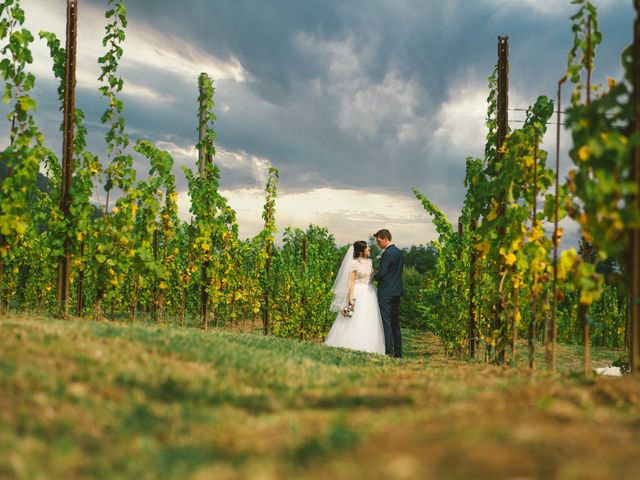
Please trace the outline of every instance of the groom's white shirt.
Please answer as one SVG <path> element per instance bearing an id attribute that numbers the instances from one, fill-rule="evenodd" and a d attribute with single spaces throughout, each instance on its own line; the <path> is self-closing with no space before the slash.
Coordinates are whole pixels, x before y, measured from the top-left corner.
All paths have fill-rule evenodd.
<path id="1" fill-rule="evenodd" d="M 381 250 L 380 257 L 384 254 L 389 247 L 395 245 L 392 243 L 391 242 L 388 246 Z"/>

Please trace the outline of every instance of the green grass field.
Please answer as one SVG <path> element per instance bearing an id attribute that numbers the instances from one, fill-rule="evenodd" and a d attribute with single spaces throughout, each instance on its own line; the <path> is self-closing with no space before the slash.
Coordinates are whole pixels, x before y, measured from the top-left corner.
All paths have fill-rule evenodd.
<path id="1" fill-rule="evenodd" d="M 559 347 L 561 373 L 551 376 L 545 373 L 445 359 L 435 336 L 406 331 L 408 358 L 400 360 L 257 335 L 195 329 L 11 316 L 0 319 L 0 478 L 32 479 L 79 478 L 118 479 L 191 478 L 195 479 L 366 478 L 412 479 L 417 478 L 549 478 L 576 479 L 640 478 L 640 381 L 633 377 L 588 379 L 571 372 L 581 365 L 576 347 Z M 594 349 L 594 366 L 606 366 L 621 353 Z"/>

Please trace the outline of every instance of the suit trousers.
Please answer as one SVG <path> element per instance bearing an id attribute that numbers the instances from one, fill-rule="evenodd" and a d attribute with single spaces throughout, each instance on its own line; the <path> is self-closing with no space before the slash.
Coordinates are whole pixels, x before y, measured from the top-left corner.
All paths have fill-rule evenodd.
<path id="1" fill-rule="evenodd" d="M 399 321 L 399 316 L 400 296 L 379 296 L 378 302 L 382 319 L 385 342 L 385 351 L 386 355 L 391 355 L 398 358 L 402 357 L 402 340 Z"/>

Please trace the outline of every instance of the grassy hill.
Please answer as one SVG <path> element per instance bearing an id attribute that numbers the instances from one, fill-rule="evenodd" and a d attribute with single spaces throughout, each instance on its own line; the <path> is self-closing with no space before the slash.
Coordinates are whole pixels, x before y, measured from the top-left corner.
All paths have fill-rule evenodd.
<path id="1" fill-rule="evenodd" d="M 631 377 L 586 379 L 569 371 L 580 364 L 577 348 L 561 348 L 560 357 L 565 373 L 554 375 L 445 359 L 434 336 L 407 332 L 409 358 L 398 360 L 257 335 L 194 329 L 10 316 L 0 319 L 0 478 L 105 478 L 192 478 L 197 479 L 274 478 L 493 478 L 640 478 L 640 381 Z M 619 353 L 595 349 L 595 366 L 608 365 Z"/>

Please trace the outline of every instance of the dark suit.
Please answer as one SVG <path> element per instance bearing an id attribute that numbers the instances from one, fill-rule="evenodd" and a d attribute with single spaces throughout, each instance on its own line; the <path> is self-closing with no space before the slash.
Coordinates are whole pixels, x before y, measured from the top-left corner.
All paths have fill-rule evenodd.
<path id="1" fill-rule="evenodd" d="M 399 321 L 399 313 L 400 297 L 404 292 L 402 282 L 402 276 L 404 261 L 403 252 L 394 245 L 389 245 L 382 255 L 380 262 L 380 270 L 375 274 L 374 278 L 378 283 L 378 301 L 382 320 L 385 339 L 385 354 L 397 357 L 402 357 L 402 340 Z"/>

